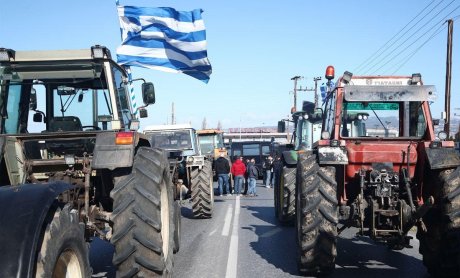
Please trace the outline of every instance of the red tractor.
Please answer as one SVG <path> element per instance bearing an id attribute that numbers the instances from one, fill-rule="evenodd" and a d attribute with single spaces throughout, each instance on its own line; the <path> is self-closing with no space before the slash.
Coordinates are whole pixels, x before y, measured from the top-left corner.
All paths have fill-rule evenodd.
<path id="1" fill-rule="evenodd" d="M 460 277 L 460 159 L 454 148 L 454 142 L 445 140 L 447 136 L 446 132 L 435 133 L 429 104 L 435 99 L 435 87 L 423 85 L 420 74 L 402 77 L 388 76 L 355 76 L 346 71 L 327 95 L 323 109 L 323 121 L 321 139 L 315 143 L 312 150 L 299 150 L 296 183 L 296 222 L 300 255 L 299 268 L 301 272 L 316 275 L 330 273 L 335 266 L 337 236 L 347 227 L 358 227 L 360 235 L 365 235 L 377 241 L 386 243 L 391 249 L 400 249 L 410 246 L 409 230 L 416 225 L 423 262 L 432 276 Z M 325 76 L 329 80 L 334 78 L 333 67 L 329 66 Z"/>

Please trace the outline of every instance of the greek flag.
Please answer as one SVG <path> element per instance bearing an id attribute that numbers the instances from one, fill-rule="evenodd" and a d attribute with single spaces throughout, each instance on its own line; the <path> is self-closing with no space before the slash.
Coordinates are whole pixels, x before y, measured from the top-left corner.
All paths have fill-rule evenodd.
<path id="1" fill-rule="evenodd" d="M 117 58 L 119 64 L 127 66 L 137 66 L 169 72 L 179 73 L 184 73 L 202 81 L 208 83 L 212 69 L 209 61 L 207 57 L 207 51 L 206 34 L 204 22 L 201 16 L 202 10 L 196 9 L 190 12 L 177 11 L 172 8 L 163 7 L 157 8 L 147 7 L 117 6 L 122 35 L 122 42 L 121 46 L 117 48 Z"/>

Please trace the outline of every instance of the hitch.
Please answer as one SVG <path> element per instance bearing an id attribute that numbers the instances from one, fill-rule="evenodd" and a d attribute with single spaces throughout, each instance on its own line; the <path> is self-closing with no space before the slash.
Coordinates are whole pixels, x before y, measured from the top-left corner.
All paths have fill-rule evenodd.
<path id="1" fill-rule="evenodd" d="M 406 234 L 415 224 L 419 224 L 422 229 L 422 230 L 426 231 L 426 229 L 425 224 L 424 224 L 422 219 L 429 209 L 433 207 L 434 203 L 434 199 L 433 196 L 429 196 L 422 206 L 419 207 L 414 213 L 412 219 L 405 228 L 404 230 L 404 234 Z"/>

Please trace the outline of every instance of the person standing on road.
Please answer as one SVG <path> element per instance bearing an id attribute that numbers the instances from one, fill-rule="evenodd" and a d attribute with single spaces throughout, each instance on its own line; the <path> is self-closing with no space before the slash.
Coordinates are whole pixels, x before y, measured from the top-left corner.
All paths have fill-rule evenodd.
<path id="1" fill-rule="evenodd" d="M 246 171 L 246 167 L 243 162 L 243 158 L 240 156 L 233 164 L 231 168 L 231 172 L 234 177 L 234 190 L 237 195 L 239 195 L 241 187 L 244 180 L 244 175 Z"/>
<path id="2" fill-rule="evenodd" d="M 230 164 L 223 153 L 221 153 L 219 157 L 215 162 L 215 170 L 218 177 L 218 181 L 219 193 L 221 197 L 223 194 L 223 190 L 222 186 L 225 186 L 226 192 L 226 194 L 230 193 L 229 188 L 229 182 Z"/>
<path id="3" fill-rule="evenodd" d="M 272 181 L 273 163 L 273 158 L 269 155 L 266 159 L 264 163 L 263 167 L 265 170 L 265 186 L 266 188 L 270 188 L 272 185 Z"/>
<path id="4" fill-rule="evenodd" d="M 253 196 L 257 196 L 256 193 L 256 180 L 258 177 L 258 171 L 256 166 L 255 168 L 255 160 L 253 157 L 248 164 L 248 187 L 248 194 L 250 197 Z"/>

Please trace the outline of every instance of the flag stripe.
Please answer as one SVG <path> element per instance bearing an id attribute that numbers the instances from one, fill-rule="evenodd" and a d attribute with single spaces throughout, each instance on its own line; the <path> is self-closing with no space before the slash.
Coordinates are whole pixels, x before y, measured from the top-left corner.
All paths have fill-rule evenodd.
<path id="1" fill-rule="evenodd" d="M 154 16 L 166 18 L 172 18 L 185 23 L 192 23 L 202 19 L 201 15 L 202 11 L 201 9 L 196 9 L 190 12 L 184 12 L 178 11 L 172 8 L 166 7 L 148 7 L 126 6 L 118 6 L 118 9 L 123 9 L 125 14 L 129 14 L 136 17 L 149 16 Z"/>
<path id="2" fill-rule="evenodd" d="M 159 39 L 155 40 L 148 40 L 146 41 L 142 38 L 136 37 L 129 40 L 129 47 L 134 47 L 141 48 L 144 50 L 137 50 L 140 52 L 147 53 L 145 49 L 151 49 L 166 50 L 176 52 L 170 54 L 173 55 L 179 54 L 183 56 L 183 59 L 196 60 L 203 59 L 207 57 L 207 51 L 200 51 L 190 52 L 181 49 L 182 44 L 178 45 L 171 44 L 164 40 Z M 182 48 L 191 48 L 186 45 Z"/>
<path id="3" fill-rule="evenodd" d="M 148 57 L 138 57 L 134 60 L 131 55 L 118 55 L 118 59 L 120 64 L 126 64 L 129 62 L 130 65 L 135 62 L 137 62 L 137 66 L 148 68 L 154 68 L 155 66 L 159 66 L 169 68 L 173 70 L 167 70 L 170 72 L 182 72 L 196 70 L 206 72 L 211 72 L 211 65 L 198 65 L 192 66 L 185 64 L 181 61 L 168 58 Z M 153 67 L 148 66 L 152 65 Z"/>

